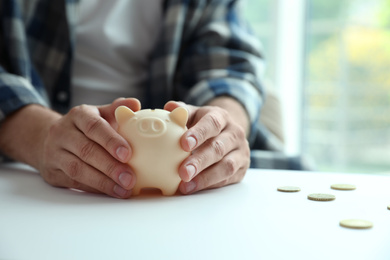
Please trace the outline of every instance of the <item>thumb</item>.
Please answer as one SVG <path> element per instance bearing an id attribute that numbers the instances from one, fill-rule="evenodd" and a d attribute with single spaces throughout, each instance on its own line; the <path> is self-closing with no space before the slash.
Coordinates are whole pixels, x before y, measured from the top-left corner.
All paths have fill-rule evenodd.
<path id="1" fill-rule="evenodd" d="M 117 124 L 115 118 L 115 111 L 117 107 L 121 106 L 125 106 L 131 109 L 135 112 L 140 110 L 141 109 L 141 105 L 139 100 L 135 98 L 118 98 L 110 104 L 101 106 L 98 107 L 101 117 L 102 117 L 115 129 L 117 129 Z"/>

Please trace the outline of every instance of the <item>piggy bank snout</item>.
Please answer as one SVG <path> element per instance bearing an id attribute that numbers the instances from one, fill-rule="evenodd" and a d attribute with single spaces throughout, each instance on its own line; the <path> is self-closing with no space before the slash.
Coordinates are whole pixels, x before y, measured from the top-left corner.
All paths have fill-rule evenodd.
<path id="1" fill-rule="evenodd" d="M 142 118 L 144 119 L 140 119 L 137 123 L 139 132 L 144 135 L 151 136 L 158 136 L 162 134 L 166 131 L 166 123 L 162 120 L 159 118 Z"/>

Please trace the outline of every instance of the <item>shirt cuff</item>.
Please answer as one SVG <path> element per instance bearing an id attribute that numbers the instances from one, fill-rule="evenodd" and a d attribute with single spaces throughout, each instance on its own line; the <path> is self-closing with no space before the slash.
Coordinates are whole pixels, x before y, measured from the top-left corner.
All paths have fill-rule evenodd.
<path id="1" fill-rule="evenodd" d="M 44 106 L 48 106 L 48 102 L 46 98 L 36 90 L 28 80 L 22 77 L 15 75 L 7 73 L 1 73 L 0 76 L 0 122 L 2 122 L 8 115 L 26 105 L 31 104 L 39 104 Z"/>

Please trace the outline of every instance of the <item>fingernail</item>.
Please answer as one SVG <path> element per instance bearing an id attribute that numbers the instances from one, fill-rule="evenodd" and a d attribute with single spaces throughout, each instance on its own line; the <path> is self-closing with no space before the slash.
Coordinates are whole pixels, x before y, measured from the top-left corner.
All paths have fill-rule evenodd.
<path id="1" fill-rule="evenodd" d="M 126 173 L 121 173 L 119 176 L 119 181 L 122 186 L 122 187 L 126 187 L 127 188 L 131 183 L 132 179 L 132 175 L 131 174 L 124 172 Z"/>
<path id="2" fill-rule="evenodd" d="M 126 148 L 122 146 L 120 147 L 116 150 L 116 153 L 118 157 L 121 161 L 125 161 L 127 159 L 129 152 L 130 151 Z"/>
<path id="3" fill-rule="evenodd" d="M 195 138 L 193 136 L 190 136 L 188 137 L 187 138 L 188 145 L 190 149 L 191 150 L 195 147 L 197 142 Z"/>
<path id="4" fill-rule="evenodd" d="M 193 178 L 196 173 L 196 168 L 192 165 L 190 164 L 186 166 L 186 170 L 190 181 Z"/>
<path id="5" fill-rule="evenodd" d="M 190 193 L 194 191 L 196 187 L 196 183 L 193 181 L 189 181 L 191 182 L 186 183 L 185 187 L 186 191 L 186 193 Z"/>
<path id="6" fill-rule="evenodd" d="M 124 197 L 126 195 L 127 191 L 118 185 L 115 185 L 113 189 L 114 193 L 118 195 L 120 197 Z"/>

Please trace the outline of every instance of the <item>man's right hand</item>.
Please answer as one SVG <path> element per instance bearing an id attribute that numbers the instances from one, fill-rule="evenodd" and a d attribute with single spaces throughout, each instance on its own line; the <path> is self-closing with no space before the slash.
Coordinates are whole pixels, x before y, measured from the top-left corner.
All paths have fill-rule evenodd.
<path id="1" fill-rule="evenodd" d="M 140 102 L 135 99 L 117 99 L 111 105 L 97 106 L 82 105 L 75 107 L 67 114 L 63 116 L 43 107 L 32 105 L 25 107 L 11 116 L 10 120 L 7 119 L 0 129 L 0 148 L 12 158 L 29 164 L 38 169 L 45 181 L 54 186 L 78 189 L 82 191 L 104 193 L 112 197 L 123 198 L 131 197 L 131 190 L 134 186 L 136 181 L 135 176 L 131 169 L 127 164 L 131 156 L 131 148 L 127 141 L 116 132 L 116 126 L 114 112 L 118 106 L 125 105 L 136 111 L 140 109 Z M 10 141 L 5 141 L 3 134 L 8 135 Z M 27 120 L 22 120 L 27 116 L 31 117 Z M 12 133 L 12 128 L 17 130 Z M 34 156 L 28 155 L 34 152 Z"/>

